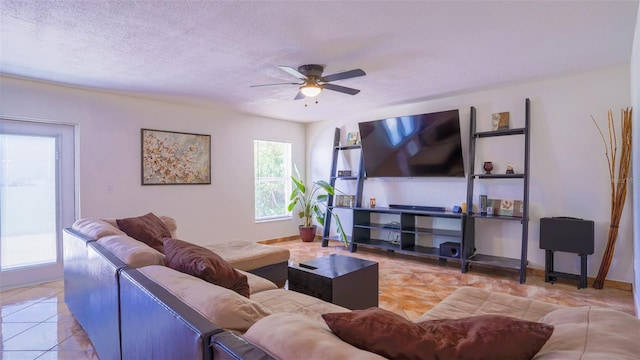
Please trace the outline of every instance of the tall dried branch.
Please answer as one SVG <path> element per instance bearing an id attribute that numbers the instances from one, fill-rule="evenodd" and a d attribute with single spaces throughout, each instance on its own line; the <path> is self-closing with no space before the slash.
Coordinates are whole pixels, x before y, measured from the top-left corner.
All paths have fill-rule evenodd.
<path id="1" fill-rule="evenodd" d="M 617 168 L 618 172 L 616 177 L 617 147 L 617 137 L 615 131 L 615 124 L 611 109 L 608 113 L 609 144 L 608 145 L 603 134 L 595 119 L 592 118 L 602 138 L 605 145 L 605 154 L 607 158 L 609 169 L 611 188 L 611 213 L 607 244 L 599 270 L 593 286 L 598 289 L 603 289 L 605 279 L 610 267 L 615 248 L 615 244 L 618 236 L 619 224 L 624 208 L 627 191 L 627 185 L 631 166 L 632 144 L 632 108 L 621 109 L 621 145 L 620 162 Z M 609 151 L 612 153 L 610 158 Z"/>

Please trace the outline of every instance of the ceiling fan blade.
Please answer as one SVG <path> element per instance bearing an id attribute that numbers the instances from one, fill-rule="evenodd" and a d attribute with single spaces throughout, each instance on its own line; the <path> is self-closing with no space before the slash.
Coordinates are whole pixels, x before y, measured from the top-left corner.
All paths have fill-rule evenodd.
<path id="1" fill-rule="evenodd" d="M 305 80 L 308 78 L 303 74 L 301 73 L 297 70 L 288 66 L 278 66 L 279 68 L 288 73 L 299 79 Z"/>
<path id="2" fill-rule="evenodd" d="M 267 86 L 284 85 L 301 85 L 303 84 L 295 83 L 275 83 L 271 84 L 266 84 L 252 85 L 249 87 L 260 87 Z"/>
<path id="3" fill-rule="evenodd" d="M 299 100 L 305 98 L 305 96 L 302 92 L 298 92 L 298 93 L 294 99 L 295 100 Z"/>
<path id="4" fill-rule="evenodd" d="M 352 88 L 342 86 L 333 84 L 325 84 L 321 86 L 325 89 L 336 91 L 352 95 L 357 95 L 360 91 L 360 90 Z"/>
<path id="5" fill-rule="evenodd" d="M 352 70 L 339 73 L 328 75 L 322 78 L 321 80 L 325 82 L 329 82 L 339 80 L 345 79 L 362 76 L 366 75 L 366 73 L 361 69 L 356 69 Z"/>

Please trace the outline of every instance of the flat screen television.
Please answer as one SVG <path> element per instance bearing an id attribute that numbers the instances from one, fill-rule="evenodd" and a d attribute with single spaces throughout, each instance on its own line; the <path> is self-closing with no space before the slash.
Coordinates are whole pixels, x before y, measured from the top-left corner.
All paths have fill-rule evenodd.
<path id="1" fill-rule="evenodd" d="M 359 123 L 364 165 L 367 177 L 465 177 L 460 133 L 459 110 L 446 111 L 407 116 L 396 117 Z"/>

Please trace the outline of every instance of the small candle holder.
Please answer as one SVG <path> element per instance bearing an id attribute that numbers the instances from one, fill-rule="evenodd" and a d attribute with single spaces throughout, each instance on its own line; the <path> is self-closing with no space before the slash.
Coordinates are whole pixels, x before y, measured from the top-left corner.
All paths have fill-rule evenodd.
<path id="1" fill-rule="evenodd" d="M 485 161 L 483 165 L 483 169 L 485 170 L 485 174 L 491 174 L 491 172 L 493 169 L 494 168 L 492 162 L 490 161 Z"/>
<path id="2" fill-rule="evenodd" d="M 508 164 L 506 168 L 506 172 L 504 173 L 509 174 L 515 174 L 515 172 L 512 164 Z"/>

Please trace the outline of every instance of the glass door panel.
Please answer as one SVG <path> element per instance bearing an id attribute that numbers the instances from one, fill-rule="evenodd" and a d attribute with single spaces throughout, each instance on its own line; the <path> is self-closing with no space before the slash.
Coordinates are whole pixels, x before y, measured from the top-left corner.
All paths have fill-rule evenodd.
<path id="1" fill-rule="evenodd" d="M 62 254 L 62 229 L 72 224 L 75 219 L 75 177 L 74 142 L 75 126 L 0 119 L 0 288 L 6 288 L 61 279 L 63 275 Z"/>
<path id="2" fill-rule="evenodd" d="M 42 264 L 55 263 L 57 258 L 56 233 L 56 191 L 57 187 L 56 170 L 56 137 L 49 137 L 0 134 L 2 171 L 0 175 L 0 244 L 0 270 L 5 270 Z"/>

